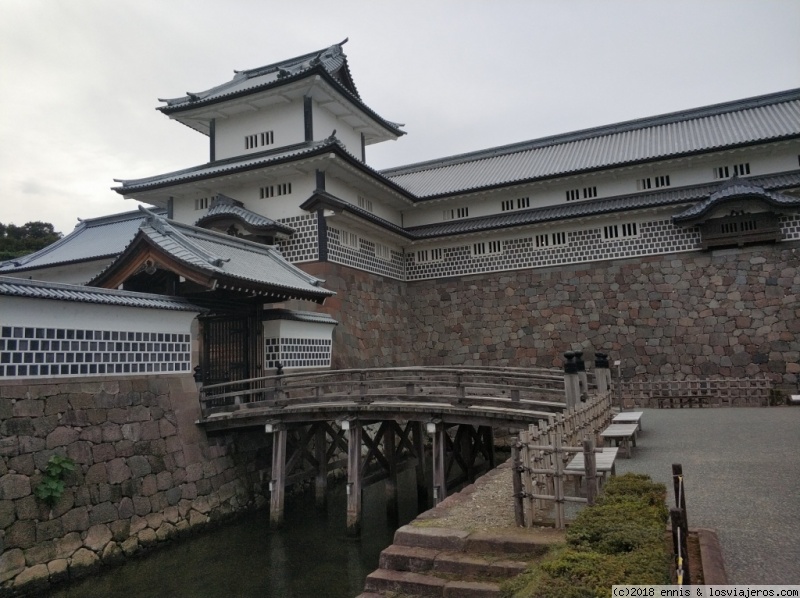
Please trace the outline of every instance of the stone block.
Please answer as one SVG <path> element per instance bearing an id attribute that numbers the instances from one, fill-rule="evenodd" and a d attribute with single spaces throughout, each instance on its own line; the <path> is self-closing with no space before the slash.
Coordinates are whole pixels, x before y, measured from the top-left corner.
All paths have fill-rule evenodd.
<path id="1" fill-rule="evenodd" d="M 67 456 L 77 463 L 83 465 L 91 465 L 94 461 L 93 459 L 92 444 L 86 441 L 77 441 L 67 446 Z"/>
<path id="2" fill-rule="evenodd" d="M 163 542 L 168 539 L 175 535 L 176 531 L 175 527 L 171 524 L 165 521 L 156 531 L 156 535 L 158 540 Z"/>
<path id="3" fill-rule="evenodd" d="M 108 482 L 111 484 L 118 484 L 126 480 L 131 478 L 131 471 L 126 462 L 125 459 L 117 458 L 108 462 L 106 466 L 108 477 Z"/>
<path id="4" fill-rule="evenodd" d="M 97 505 L 92 508 L 89 514 L 90 525 L 94 525 L 102 523 L 108 523 L 117 519 L 118 517 L 118 513 L 116 508 L 111 502 L 106 502 Z"/>
<path id="5" fill-rule="evenodd" d="M 135 514 L 134 504 L 131 497 L 125 497 L 120 500 L 118 508 L 118 514 L 121 519 L 127 519 Z"/>
<path id="6" fill-rule="evenodd" d="M 122 542 L 120 546 L 124 554 L 129 557 L 137 553 L 140 549 L 140 548 L 137 536 L 132 536 Z"/>
<path id="7" fill-rule="evenodd" d="M 57 427 L 47 435 L 46 442 L 46 449 L 52 449 L 70 444 L 78 440 L 80 433 L 73 428 L 64 426 Z"/>
<path id="8" fill-rule="evenodd" d="M 27 593 L 36 593 L 45 590 L 49 585 L 49 572 L 46 564 L 40 564 L 27 568 L 14 579 L 13 588 L 23 590 Z"/>
<path id="9" fill-rule="evenodd" d="M 64 530 L 64 532 L 70 532 L 74 531 L 81 532 L 86 531 L 89 527 L 89 514 L 87 506 L 80 506 L 70 510 L 63 514 L 61 518 Z"/>
<path id="10" fill-rule="evenodd" d="M 74 554 L 82 545 L 81 534 L 77 532 L 67 533 L 63 538 L 55 539 L 56 551 L 57 551 L 56 558 L 68 558 Z"/>
<path id="11" fill-rule="evenodd" d="M 44 416 L 45 401 L 36 399 L 27 399 L 16 401 L 12 407 L 12 416 L 17 418 L 26 417 L 40 418 L 40 417 Z"/>
<path id="12" fill-rule="evenodd" d="M 0 554 L 0 583 L 6 582 L 20 574 L 26 568 L 26 563 L 23 551 L 19 547 L 11 550 L 7 550 Z"/>
<path id="13" fill-rule="evenodd" d="M 158 491 L 157 484 L 157 479 L 155 475 L 150 474 L 146 476 L 142 479 L 141 494 L 148 497 L 154 495 Z"/>
<path id="14" fill-rule="evenodd" d="M 105 463 L 97 463 L 91 466 L 90 466 L 85 475 L 85 484 L 102 484 L 108 482 L 108 475 L 106 465 Z"/>
<path id="15" fill-rule="evenodd" d="M 148 547 L 154 545 L 158 540 L 155 530 L 148 528 L 142 530 L 136 535 L 141 546 Z"/>
<path id="16" fill-rule="evenodd" d="M 26 563 L 28 567 L 35 565 L 48 562 L 56 558 L 57 552 L 55 541 L 50 540 L 36 545 L 24 551 Z"/>
<path id="17" fill-rule="evenodd" d="M 71 410 L 64 413 L 61 418 L 60 423 L 66 426 L 83 427 L 89 425 L 90 421 L 86 410 Z"/>
<path id="18" fill-rule="evenodd" d="M 14 457 L 20 454 L 19 442 L 17 437 L 9 437 L 7 438 L 0 438 L 0 457 Z"/>
<path id="19" fill-rule="evenodd" d="M 112 537 L 114 542 L 120 543 L 129 537 L 131 533 L 131 525 L 130 520 L 117 520 L 109 524 L 109 527 L 112 533 Z"/>
<path id="20" fill-rule="evenodd" d="M 99 565 L 99 557 L 93 552 L 86 548 L 79 548 L 69 560 L 69 568 L 71 577 L 81 577 L 95 571 Z"/>
<path id="21" fill-rule="evenodd" d="M 137 422 L 129 423 L 123 424 L 121 428 L 123 437 L 127 440 L 135 442 L 141 440 L 141 423 Z"/>
<path id="22" fill-rule="evenodd" d="M 15 502 L 11 500 L 0 500 L 0 529 L 6 528 L 13 523 L 16 518 L 16 513 Z"/>
<path id="23" fill-rule="evenodd" d="M 130 457 L 129 457 L 127 462 L 131 472 L 131 475 L 135 478 L 143 477 L 151 473 L 151 466 L 147 458 L 141 455 L 135 455 Z"/>
<path id="24" fill-rule="evenodd" d="M 123 439 L 121 428 L 118 424 L 114 423 L 105 423 L 100 426 L 102 431 L 102 438 L 103 442 L 117 442 Z"/>
<path id="25" fill-rule="evenodd" d="M 36 542 L 40 543 L 49 540 L 62 537 L 64 533 L 63 524 L 61 519 L 54 519 L 56 520 L 45 521 L 41 521 L 36 524 Z"/>
<path id="26" fill-rule="evenodd" d="M 118 457 L 128 457 L 132 456 L 136 454 L 135 447 L 135 442 L 128 440 L 122 440 L 114 443 L 114 448 Z"/>
<path id="27" fill-rule="evenodd" d="M 20 454 L 27 453 L 35 453 L 45 449 L 45 442 L 44 438 L 39 438 L 29 435 L 19 435 L 18 442 L 19 440 L 19 448 Z"/>
<path id="28" fill-rule="evenodd" d="M 22 498 L 32 493 L 30 480 L 27 475 L 13 474 L 6 474 L 0 478 L 0 501 L 5 500 L 12 500 Z"/>
<path id="29" fill-rule="evenodd" d="M 165 492 L 165 496 L 168 503 L 171 506 L 177 505 L 183 497 L 183 492 L 182 488 L 178 487 L 173 487 Z"/>
<path id="30" fill-rule="evenodd" d="M 27 476 L 32 476 L 35 471 L 35 464 L 33 456 L 29 453 L 10 458 L 7 463 L 8 469 L 13 471 L 15 473 Z"/>
<path id="31" fill-rule="evenodd" d="M 59 584 L 67 580 L 69 576 L 68 566 L 69 562 L 67 559 L 55 559 L 46 564 L 47 566 L 50 577 L 50 582 L 53 584 Z"/>
<path id="32" fill-rule="evenodd" d="M 172 474 L 167 471 L 163 471 L 157 475 L 157 486 L 158 490 L 167 490 L 173 486 L 173 481 Z"/>
<path id="33" fill-rule="evenodd" d="M 124 553 L 120 545 L 116 542 L 112 541 L 106 545 L 101 554 L 101 561 L 106 564 L 120 564 L 124 561 L 125 557 Z"/>
<path id="34" fill-rule="evenodd" d="M 99 554 L 112 539 L 112 533 L 107 525 L 100 524 L 90 527 L 86 536 L 84 539 L 84 546 Z"/>
<path id="35" fill-rule="evenodd" d="M 47 506 L 37 500 L 33 494 L 25 497 L 14 502 L 16 509 L 16 518 L 20 520 L 30 520 L 46 518 L 48 510 Z"/>
<path id="36" fill-rule="evenodd" d="M 150 501 L 147 497 L 139 496 L 134 496 L 133 498 L 134 510 L 137 516 L 142 516 L 146 515 L 151 512 L 151 505 Z"/>

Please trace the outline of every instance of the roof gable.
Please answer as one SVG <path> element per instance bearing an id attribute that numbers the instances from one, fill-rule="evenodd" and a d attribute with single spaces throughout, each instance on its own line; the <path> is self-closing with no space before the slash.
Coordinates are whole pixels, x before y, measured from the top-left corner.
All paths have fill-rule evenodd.
<path id="1" fill-rule="evenodd" d="M 174 272 L 210 290 L 223 289 L 244 293 L 250 296 L 263 296 L 265 300 L 280 301 L 292 298 L 320 302 L 335 293 L 321 287 L 321 280 L 306 273 L 286 261 L 276 247 L 258 244 L 234 237 L 179 223 L 149 213 L 136 236 L 121 255 L 105 270 L 88 283 L 93 286 L 114 287 L 146 268 L 160 268 Z"/>

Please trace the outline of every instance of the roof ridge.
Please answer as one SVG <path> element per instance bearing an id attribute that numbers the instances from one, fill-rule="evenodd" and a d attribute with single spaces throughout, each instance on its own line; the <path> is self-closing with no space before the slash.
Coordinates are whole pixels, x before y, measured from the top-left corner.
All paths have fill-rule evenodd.
<path id="1" fill-rule="evenodd" d="M 800 87 L 777 92 L 666 113 L 578 130 L 489 148 L 442 157 L 380 170 L 381 174 L 388 177 L 397 176 L 423 170 L 431 170 L 437 168 L 535 149 L 640 129 L 644 129 L 677 122 L 694 120 L 711 116 L 751 109 L 800 99 Z"/>

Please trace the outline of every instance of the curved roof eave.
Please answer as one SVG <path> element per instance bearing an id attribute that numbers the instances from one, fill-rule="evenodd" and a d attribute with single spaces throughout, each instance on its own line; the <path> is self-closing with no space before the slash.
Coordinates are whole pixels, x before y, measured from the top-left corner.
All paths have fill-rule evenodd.
<path id="1" fill-rule="evenodd" d="M 206 99 L 200 99 L 182 104 L 161 106 L 155 108 L 168 116 L 188 112 L 197 108 L 210 106 L 276 88 L 291 83 L 298 82 L 313 76 L 320 76 L 347 100 L 352 103 L 367 115 L 377 124 L 392 134 L 399 137 L 407 133 L 398 127 L 402 125 L 386 120 L 365 104 L 359 97 L 349 90 L 338 81 L 321 65 L 317 64 L 304 71 L 256 86 L 227 93 L 222 93 Z"/>
<path id="2" fill-rule="evenodd" d="M 376 180 L 378 184 L 383 185 L 413 204 L 420 200 L 415 195 L 370 167 L 345 150 L 335 138 L 312 147 L 306 151 L 295 153 L 271 160 L 267 156 L 262 160 L 253 159 L 252 155 L 236 158 L 248 162 L 238 167 L 233 162 L 229 168 L 219 168 L 218 163 L 208 163 L 198 167 L 194 167 L 144 179 L 126 180 L 117 179 L 123 186 L 110 188 L 123 196 L 133 193 L 150 191 L 213 178 L 225 174 L 233 174 L 255 170 L 269 166 L 288 163 L 297 160 L 318 157 L 330 152 L 335 153 L 352 167 L 363 172 Z M 163 180 L 170 176 L 181 177 L 170 180 Z M 203 172 L 202 169 L 214 169 L 213 172 Z M 198 173 L 193 177 L 192 172 Z"/>

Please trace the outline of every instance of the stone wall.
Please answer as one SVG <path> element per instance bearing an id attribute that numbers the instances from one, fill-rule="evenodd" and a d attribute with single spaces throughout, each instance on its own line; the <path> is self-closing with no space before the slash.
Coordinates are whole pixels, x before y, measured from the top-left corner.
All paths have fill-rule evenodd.
<path id="1" fill-rule="evenodd" d="M 11 595 L 24 586 L 35 589 L 94 570 L 100 563 L 116 561 L 231 513 L 264 503 L 261 481 L 272 459 L 268 436 L 260 432 L 210 438 L 194 423 L 200 414 L 195 383 L 190 376 L 164 375 L 157 377 L 133 377 L 128 379 L 86 378 L 76 382 L 44 380 L 6 382 L 0 388 L 0 595 Z M 71 457 L 78 467 L 66 477 L 66 491 L 51 510 L 33 495 L 52 454 Z"/>
<path id="2" fill-rule="evenodd" d="M 560 366 L 562 351 L 579 348 L 602 351 L 622 361 L 623 376 L 708 376 L 741 377 L 765 373 L 779 383 L 795 385 L 800 368 L 800 269 L 796 242 L 776 245 L 679 254 L 414 283 L 408 289 L 413 350 L 420 363 Z"/>
<path id="3" fill-rule="evenodd" d="M 600 350 L 621 361 L 624 377 L 675 376 L 714 376 L 737 377 L 767 374 L 778 384 L 795 385 L 800 371 L 800 282 L 798 242 L 676 254 L 403 283 L 333 264 L 306 264 L 303 268 L 327 280 L 325 285 L 339 293 L 321 309 L 340 321 L 334 336 L 334 367 L 410 365 L 465 365 L 474 364 L 562 366 L 562 352 L 569 349 Z"/>
<path id="4" fill-rule="evenodd" d="M 358 270 L 334 263 L 299 264 L 307 272 L 325 280 L 324 287 L 338 294 L 326 300 L 324 305 L 317 307 L 317 311 L 328 313 L 339 322 L 333 333 L 333 369 L 411 365 L 419 363 L 413 352 L 409 327 L 411 316 L 406 283 L 390 278 Z M 292 307 L 299 309 L 309 309 L 307 303 L 298 303 Z"/>

